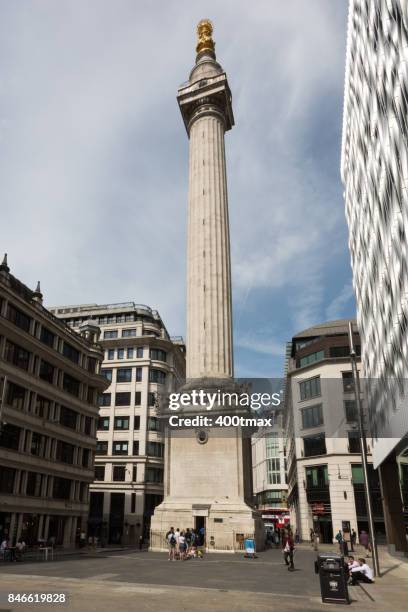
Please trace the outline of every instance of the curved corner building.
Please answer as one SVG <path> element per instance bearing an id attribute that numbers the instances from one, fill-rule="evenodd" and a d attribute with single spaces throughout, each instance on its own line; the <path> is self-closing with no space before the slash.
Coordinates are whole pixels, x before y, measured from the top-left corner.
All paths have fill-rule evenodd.
<path id="1" fill-rule="evenodd" d="M 380 467 L 388 543 L 401 551 L 407 549 L 404 525 L 408 515 L 408 444 L 403 439 L 408 431 L 407 395 L 400 392 L 408 375 L 408 237 L 408 5 L 406 0 L 350 0 L 348 30 L 341 169 L 349 234 L 349 243 L 358 311 L 358 324 L 362 338 L 362 357 L 365 378 L 370 379 L 370 419 L 374 427 L 375 441 L 373 453 L 375 467 Z"/>

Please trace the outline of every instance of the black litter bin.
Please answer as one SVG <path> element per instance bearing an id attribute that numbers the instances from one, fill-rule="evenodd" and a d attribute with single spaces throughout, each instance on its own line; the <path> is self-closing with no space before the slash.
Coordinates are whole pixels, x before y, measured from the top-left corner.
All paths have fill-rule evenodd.
<path id="1" fill-rule="evenodd" d="M 327 603 L 350 604 L 350 601 L 347 584 L 348 579 L 343 556 L 337 553 L 323 553 L 318 556 L 316 565 L 319 575 L 322 601 Z"/>

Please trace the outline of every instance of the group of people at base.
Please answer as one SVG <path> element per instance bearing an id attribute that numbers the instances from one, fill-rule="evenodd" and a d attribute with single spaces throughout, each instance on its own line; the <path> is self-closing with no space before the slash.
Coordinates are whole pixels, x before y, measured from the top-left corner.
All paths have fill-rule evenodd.
<path id="1" fill-rule="evenodd" d="M 171 527 L 166 536 L 166 540 L 168 544 L 168 549 L 169 555 L 168 560 L 171 561 L 179 560 L 183 561 L 188 559 L 203 558 L 203 552 L 199 547 L 204 545 L 205 532 L 203 528 L 197 531 L 193 529 L 188 528 L 182 531 L 178 528 Z"/>
<path id="2" fill-rule="evenodd" d="M 27 547 L 25 541 L 20 538 L 17 542 L 15 548 L 11 544 L 11 540 L 6 538 L 1 542 L 0 549 L 1 556 L 3 560 L 16 561 L 22 561 L 24 552 L 25 552 Z"/>
<path id="3" fill-rule="evenodd" d="M 357 560 L 355 560 L 354 556 L 349 556 L 348 559 L 347 567 L 349 579 L 348 582 L 349 585 L 355 585 L 359 582 L 370 583 L 374 583 L 373 573 L 372 569 L 369 567 L 364 558 L 360 558 Z"/>

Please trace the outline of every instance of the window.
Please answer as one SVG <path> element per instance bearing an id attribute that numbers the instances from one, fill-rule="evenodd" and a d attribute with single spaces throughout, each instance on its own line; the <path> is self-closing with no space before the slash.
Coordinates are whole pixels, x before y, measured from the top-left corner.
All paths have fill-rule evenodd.
<path id="1" fill-rule="evenodd" d="M 135 416 L 133 423 L 133 429 L 140 429 L 140 416 Z"/>
<path id="2" fill-rule="evenodd" d="M 10 363 L 24 370 L 28 370 L 29 366 L 30 352 L 23 348 L 7 340 L 6 342 L 5 359 Z"/>
<path id="3" fill-rule="evenodd" d="M 156 404 L 156 394 L 153 392 L 149 392 L 148 395 L 148 406 L 150 407 L 154 407 Z"/>
<path id="4" fill-rule="evenodd" d="M 135 483 L 137 480 L 137 465 L 133 465 L 132 481 L 133 480 Z"/>
<path id="5" fill-rule="evenodd" d="M 40 457 L 44 457 L 45 453 L 47 439 L 45 436 L 33 431 L 31 441 L 31 447 L 30 451 L 32 455 Z"/>
<path id="6" fill-rule="evenodd" d="M 148 441 L 147 444 L 146 449 L 146 453 L 148 456 L 159 457 L 163 457 L 164 453 L 164 444 L 159 442 L 152 441 Z"/>
<path id="7" fill-rule="evenodd" d="M 135 337 L 136 335 L 136 329 L 134 328 L 132 329 L 123 329 L 122 332 L 122 337 Z"/>
<path id="8" fill-rule="evenodd" d="M 128 453 L 128 442 L 113 442 L 113 447 L 112 454 L 115 455 L 127 455 Z"/>
<path id="9" fill-rule="evenodd" d="M 114 429 L 117 430 L 128 430 L 129 428 L 129 417 L 127 416 L 115 416 L 114 419 Z"/>
<path id="10" fill-rule="evenodd" d="M 118 350 L 117 348 L 117 359 L 119 360 L 123 360 L 124 358 L 124 350 L 123 348 L 119 348 Z"/>
<path id="11" fill-rule="evenodd" d="M 303 400 L 319 396 L 321 395 L 320 377 L 316 377 L 299 383 L 300 395 L 301 400 Z"/>
<path id="12" fill-rule="evenodd" d="M 348 442 L 349 452 L 352 453 L 361 453 L 361 444 L 359 432 L 355 431 L 349 431 L 348 434 Z"/>
<path id="13" fill-rule="evenodd" d="M 108 381 L 112 381 L 112 369 L 101 369 L 101 375 L 105 377 Z"/>
<path id="14" fill-rule="evenodd" d="M 347 393 L 352 392 L 354 392 L 354 382 L 353 373 L 350 371 L 346 372 L 342 372 L 343 386 L 343 392 Z"/>
<path id="15" fill-rule="evenodd" d="M 155 349 L 151 348 L 150 351 L 150 357 L 152 360 L 156 360 L 164 362 L 166 362 L 167 358 L 167 355 L 165 351 L 159 349 Z"/>
<path id="16" fill-rule="evenodd" d="M 14 307 L 10 302 L 7 307 L 6 318 L 15 325 L 21 329 L 28 333 L 30 330 L 31 318 L 27 315 L 18 309 Z"/>
<path id="17" fill-rule="evenodd" d="M 327 465 L 322 465 L 324 466 L 308 467 L 306 469 L 306 477 L 307 489 L 323 489 L 329 486 L 328 472 Z"/>
<path id="18" fill-rule="evenodd" d="M 58 440 L 56 450 L 56 457 L 57 461 L 63 462 L 69 464 L 73 464 L 74 460 L 74 446 L 65 442 Z"/>
<path id="19" fill-rule="evenodd" d="M 273 458 L 271 459 L 267 459 L 267 472 L 268 484 L 281 484 L 280 471 L 280 462 L 279 458 Z"/>
<path id="20" fill-rule="evenodd" d="M 324 350 L 320 350 L 320 351 L 315 352 L 300 358 L 299 361 L 299 366 L 302 367 L 321 360 L 325 358 Z"/>
<path id="21" fill-rule="evenodd" d="M 112 469 L 113 475 L 113 481 L 118 482 L 124 482 L 126 477 L 126 467 L 123 465 L 113 465 L 113 471 Z"/>
<path id="22" fill-rule="evenodd" d="M 346 421 L 349 422 L 356 422 L 358 419 L 356 404 L 355 400 L 344 400 L 344 405 L 346 417 Z"/>
<path id="23" fill-rule="evenodd" d="M 52 401 L 44 397 L 37 395 L 35 407 L 34 411 L 36 415 L 42 418 L 51 418 L 51 411 Z"/>
<path id="24" fill-rule="evenodd" d="M 323 424 L 323 418 L 322 405 L 320 404 L 305 408 L 301 410 L 302 420 L 302 428 L 305 429 L 310 428 L 317 427 Z"/>
<path id="25" fill-rule="evenodd" d="M 40 337 L 40 341 L 46 345 L 52 348 L 54 347 L 55 339 L 55 334 L 50 331 L 50 330 L 43 326 L 41 328 Z"/>
<path id="26" fill-rule="evenodd" d="M 141 382 L 142 380 L 142 369 L 141 367 L 137 367 L 136 370 L 136 382 Z"/>
<path id="27" fill-rule="evenodd" d="M 139 442 L 138 440 L 134 440 L 133 443 L 133 455 L 139 455 Z"/>
<path id="28" fill-rule="evenodd" d="M 144 354 L 144 348 L 142 347 L 137 347 L 137 358 L 143 358 Z"/>
<path id="29" fill-rule="evenodd" d="M 127 359 L 133 359 L 134 355 L 134 349 L 132 348 L 128 348 L 127 351 Z"/>
<path id="30" fill-rule="evenodd" d="M 41 496 L 41 487 L 43 479 L 43 475 L 38 473 L 32 472 L 28 472 L 27 474 L 26 495 L 30 496 L 39 497 Z"/>
<path id="31" fill-rule="evenodd" d="M 146 482 L 151 483 L 163 483 L 163 469 L 150 467 L 146 467 L 145 478 Z"/>
<path id="32" fill-rule="evenodd" d="M 5 493 L 12 494 L 14 489 L 14 485 L 16 470 L 12 468 L 2 466 L 0 473 L 0 493 Z"/>
<path id="33" fill-rule="evenodd" d="M 266 450 L 266 456 L 267 458 L 278 457 L 279 455 L 279 444 L 278 433 L 274 432 L 270 434 L 265 438 Z"/>
<path id="34" fill-rule="evenodd" d="M 149 374 L 149 381 L 152 383 L 164 384 L 165 382 L 166 377 L 166 373 L 160 370 L 154 369 L 150 369 Z"/>
<path id="35" fill-rule="evenodd" d="M 63 389 L 67 392 L 73 395 L 78 397 L 79 396 L 80 388 L 80 383 L 78 380 L 66 373 L 64 373 L 63 378 Z"/>
<path id="36" fill-rule="evenodd" d="M 136 406 L 140 406 L 141 404 L 141 393 L 140 391 L 136 391 L 135 396 L 135 404 Z"/>
<path id="37" fill-rule="evenodd" d="M 132 374 L 132 369 L 130 368 L 121 368 L 117 369 L 117 382 L 120 383 L 131 382 Z"/>
<path id="38" fill-rule="evenodd" d="M 312 436 L 305 437 L 303 438 L 304 444 L 304 456 L 306 457 L 318 455 L 322 455 L 326 454 L 325 434 L 323 433 Z"/>
<path id="39" fill-rule="evenodd" d="M 87 401 L 89 404 L 94 405 L 96 389 L 93 387 L 89 386 L 87 390 Z"/>
<path id="40" fill-rule="evenodd" d="M 59 419 L 60 424 L 64 426 L 75 430 L 77 426 L 77 422 L 78 414 L 77 412 L 69 408 L 61 406 L 60 413 L 60 421 Z"/>
<path id="41" fill-rule="evenodd" d="M 84 433 L 87 435 L 91 435 L 93 420 L 93 418 L 89 416 L 85 416 L 84 429 Z"/>
<path id="42" fill-rule="evenodd" d="M 96 373 L 97 361 L 95 358 L 88 357 L 87 364 L 87 370 L 91 373 Z"/>
<path id="43" fill-rule="evenodd" d="M 104 339 L 113 339 L 118 337 L 118 331 L 116 330 L 107 330 L 105 331 L 104 332 Z"/>
<path id="44" fill-rule="evenodd" d="M 42 360 L 41 361 L 39 373 L 39 377 L 50 384 L 53 384 L 54 374 L 55 367 L 46 361 Z"/>
<path id="45" fill-rule="evenodd" d="M 90 454 L 90 450 L 88 449 L 83 449 L 82 454 L 82 467 L 88 467 L 89 465 Z"/>
<path id="46" fill-rule="evenodd" d="M 67 500 L 70 498 L 71 488 L 71 480 L 63 478 L 54 477 L 53 489 L 53 499 L 63 499 Z"/>
<path id="47" fill-rule="evenodd" d="M 6 400 L 8 405 L 19 410 L 23 410 L 26 391 L 24 388 L 11 382 L 9 382 L 7 386 L 7 393 Z"/>
<path id="48" fill-rule="evenodd" d="M 107 455 L 108 453 L 108 442 L 106 441 L 97 441 L 96 454 L 99 455 Z"/>
<path id="49" fill-rule="evenodd" d="M 159 419 L 156 417 L 148 417 L 147 428 L 150 431 L 158 431 L 160 430 L 160 426 Z"/>
<path id="50" fill-rule="evenodd" d="M 110 406 L 111 406 L 111 393 L 103 393 L 99 395 L 99 405 L 103 407 Z"/>
<path id="51" fill-rule="evenodd" d="M 130 406 L 131 400 L 131 393 L 129 392 L 116 392 L 115 399 L 115 405 L 118 406 Z"/>
<path id="52" fill-rule="evenodd" d="M 114 360 L 115 356 L 115 350 L 113 349 L 108 349 L 107 354 L 107 359 L 110 360 Z"/>
<path id="53" fill-rule="evenodd" d="M 94 477 L 95 481 L 104 481 L 105 479 L 105 465 L 96 465 L 95 468 L 95 475 Z"/>
<path id="54" fill-rule="evenodd" d="M 98 420 L 97 429 L 100 430 L 104 431 L 108 431 L 109 429 L 110 418 L 108 417 L 99 417 Z"/>
<path id="55" fill-rule="evenodd" d="M 7 423 L 2 425 L 2 428 L 0 434 L 0 447 L 18 451 L 19 445 L 21 429 L 14 425 Z M 1 470 L 4 469 L 2 465 Z"/>
<path id="56" fill-rule="evenodd" d="M 136 509 L 136 495 L 137 494 L 133 493 L 131 495 L 131 511 L 130 511 L 132 514 L 135 513 Z"/>
<path id="57" fill-rule="evenodd" d="M 75 363 L 79 363 L 80 354 L 78 350 L 76 349 L 71 345 L 66 342 L 64 342 L 63 349 L 63 355 L 68 359 Z"/>
<path id="58" fill-rule="evenodd" d="M 330 347 L 330 357 L 334 358 L 339 357 L 350 357 L 350 349 L 348 345 L 346 346 L 342 346 Z M 361 356 L 361 346 L 359 345 L 355 345 L 355 351 L 357 356 Z"/>

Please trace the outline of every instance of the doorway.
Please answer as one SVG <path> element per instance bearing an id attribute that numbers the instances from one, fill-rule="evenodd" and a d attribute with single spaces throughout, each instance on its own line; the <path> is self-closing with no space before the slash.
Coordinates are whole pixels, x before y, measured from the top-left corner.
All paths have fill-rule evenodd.
<path id="1" fill-rule="evenodd" d="M 202 516 L 195 516 L 194 519 L 194 526 L 195 532 L 198 536 L 198 540 L 197 542 L 198 546 L 205 546 L 206 540 L 206 517 Z"/>

